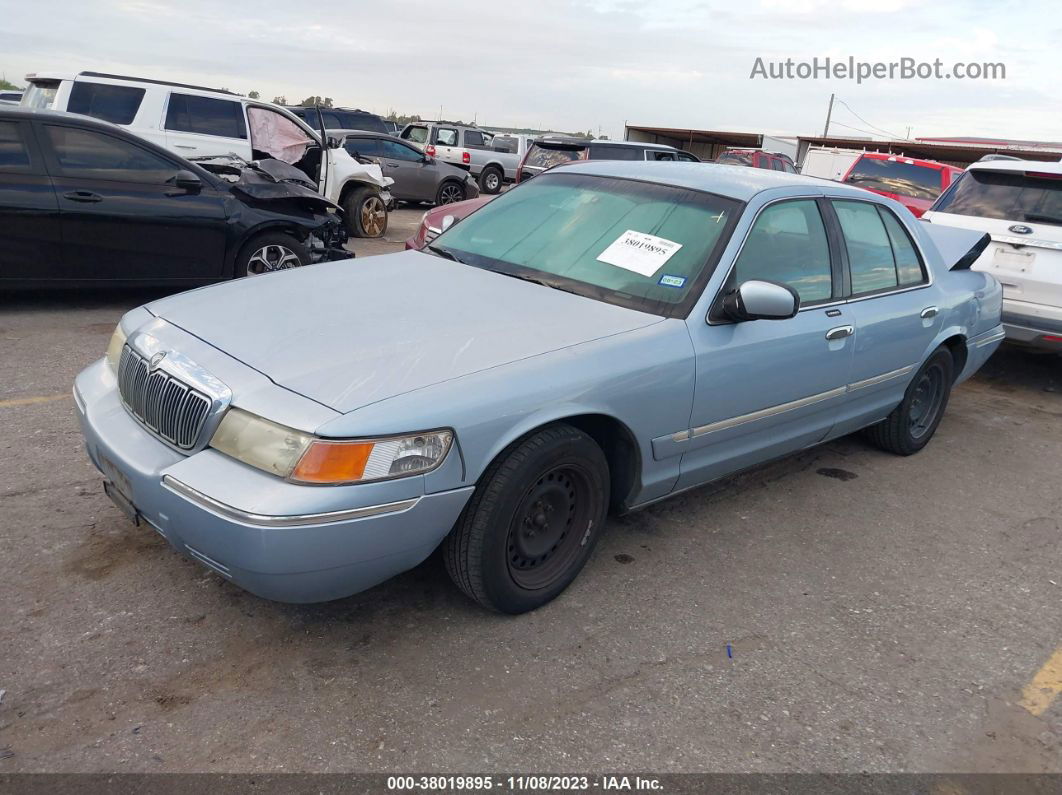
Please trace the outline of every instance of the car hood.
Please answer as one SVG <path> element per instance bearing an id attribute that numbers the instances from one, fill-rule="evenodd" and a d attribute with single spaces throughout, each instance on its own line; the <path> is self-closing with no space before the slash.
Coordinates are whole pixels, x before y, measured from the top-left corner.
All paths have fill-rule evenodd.
<path id="1" fill-rule="evenodd" d="M 343 260 L 238 280 L 161 299 L 148 305 L 150 311 L 271 378 L 275 383 L 341 412 L 468 374 L 660 322 L 660 317 L 564 292 L 415 251 L 355 260 Z"/>

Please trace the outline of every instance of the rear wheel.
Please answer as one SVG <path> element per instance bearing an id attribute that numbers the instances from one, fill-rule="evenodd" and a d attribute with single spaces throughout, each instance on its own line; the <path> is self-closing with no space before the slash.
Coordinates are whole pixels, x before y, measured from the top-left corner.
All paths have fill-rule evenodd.
<path id="1" fill-rule="evenodd" d="M 361 187 L 353 189 L 344 201 L 344 207 L 348 232 L 352 236 L 364 238 L 377 238 L 384 235 L 388 225 L 388 213 L 383 200 L 377 191 L 367 187 Z"/>
<path id="2" fill-rule="evenodd" d="M 503 175 L 500 169 L 495 166 L 487 166 L 481 173 L 479 179 L 479 184 L 480 188 L 484 193 L 491 194 L 496 194 L 500 192 L 503 184 Z"/>
<path id="3" fill-rule="evenodd" d="M 603 527 L 609 500 L 608 464 L 599 446 L 586 434 L 564 423 L 545 427 L 514 443 L 491 464 L 444 545 L 445 560 L 450 577 L 466 594 L 484 606 L 513 615 L 532 610 L 557 597 L 576 577 L 589 557 Z"/>
<path id="4" fill-rule="evenodd" d="M 450 181 L 446 181 L 439 187 L 436 198 L 436 205 L 444 205 L 464 200 L 465 194 L 463 186 L 456 182 Z"/>
<path id="5" fill-rule="evenodd" d="M 928 359 L 912 380 L 900 405 L 895 408 L 885 420 L 866 429 L 866 434 L 873 443 L 885 450 L 900 455 L 910 455 L 921 450 L 933 436 L 941 420 L 949 400 L 951 387 L 954 380 L 954 360 L 948 348 L 940 347 Z"/>
<path id="6" fill-rule="evenodd" d="M 238 255 L 235 267 L 236 277 L 261 275 L 266 273 L 298 267 L 310 263 L 308 249 L 293 236 L 285 233 L 273 232 L 257 236 L 244 245 Z"/>

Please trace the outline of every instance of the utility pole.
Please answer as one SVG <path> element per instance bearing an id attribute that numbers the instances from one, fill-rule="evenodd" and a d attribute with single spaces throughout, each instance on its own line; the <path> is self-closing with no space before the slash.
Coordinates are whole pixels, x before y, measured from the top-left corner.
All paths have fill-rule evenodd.
<path id="1" fill-rule="evenodd" d="M 828 137 L 828 133 L 829 127 L 835 96 L 833 93 L 831 93 L 827 115 L 823 135 L 824 138 Z"/>
<path id="2" fill-rule="evenodd" d="M 911 127 L 909 126 L 907 126 L 906 138 L 909 140 L 910 139 Z"/>

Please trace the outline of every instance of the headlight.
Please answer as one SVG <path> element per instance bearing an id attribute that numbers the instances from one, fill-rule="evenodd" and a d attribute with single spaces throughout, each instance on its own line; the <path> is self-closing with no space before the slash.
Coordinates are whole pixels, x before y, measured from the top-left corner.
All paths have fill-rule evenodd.
<path id="1" fill-rule="evenodd" d="M 126 342 L 127 336 L 119 323 L 112 334 L 111 338 L 106 351 L 106 359 L 113 370 L 117 373 L 122 351 Z"/>
<path id="2" fill-rule="evenodd" d="M 211 441 L 212 447 L 250 465 L 295 482 L 311 484 L 346 484 L 381 480 L 429 472 L 443 462 L 452 443 L 453 433 L 447 429 L 386 438 L 341 440 L 319 438 L 269 421 L 234 407 L 225 416 Z"/>

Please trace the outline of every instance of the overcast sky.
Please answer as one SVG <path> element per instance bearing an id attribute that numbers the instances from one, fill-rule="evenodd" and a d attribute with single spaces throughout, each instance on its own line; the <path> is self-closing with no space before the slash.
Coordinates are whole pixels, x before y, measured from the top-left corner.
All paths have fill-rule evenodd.
<path id="1" fill-rule="evenodd" d="M 312 2 L 166 0 L 0 0 L 0 72 L 19 84 L 27 71 L 92 70 L 177 80 L 298 101 L 311 94 L 334 97 L 336 104 L 434 117 L 478 119 L 481 124 L 598 131 L 619 138 L 624 123 L 789 134 L 821 134 L 830 92 L 835 92 L 862 120 L 842 105 L 835 108 L 832 132 L 860 134 L 851 127 L 917 136 L 970 135 L 1062 141 L 1059 80 L 1062 75 L 1062 14 L 1057 3 L 989 0 L 749 0 L 723 3 L 694 0 L 452 0 L 430 3 L 417 0 L 319 0 Z M 888 62 L 906 56 L 921 60 L 1001 62 L 1007 67 L 1004 81 L 880 80 L 860 84 L 843 80 L 749 80 L 756 58 L 809 60 L 815 56 Z"/>

